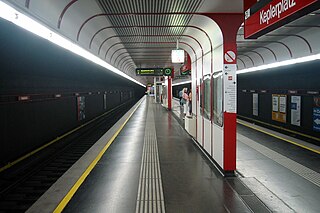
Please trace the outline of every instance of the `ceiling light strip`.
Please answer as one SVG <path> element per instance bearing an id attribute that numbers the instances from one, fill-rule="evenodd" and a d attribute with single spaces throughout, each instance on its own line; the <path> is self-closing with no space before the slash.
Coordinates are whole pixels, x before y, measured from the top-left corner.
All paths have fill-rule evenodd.
<path id="1" fill-rule="evenodd" d="M 177 82 L 179 83 L 173 83 L 172 86 L 176 86 L 184 84 L 191 83 L 191 80 L 187 80 L 189 81 Z"/>
<path id="2" fill-rule="evenodd" d="M 296 64 L 318 60 L 320 59 L 320 54 L 314 54 L 316 55 L 311 55 L 294 59 L 287 60 L 264 65 L 259 66 L 245 69 L 239 70 L 238 69 L 237 74 L 241 74 L 245 73 L 254 72 L 262 70 L 270 69 L 279 67 L 291 65 Z"/>
<path id="3" fill-rule="evenodd" d="M 111 65 L 89 52 L 74 43 L 63 37 L 32 19 L 8 5 L 1 1 L 0 2 L 0 17 L 9 21 L 20 27 L 21 27 L 49 41 L 89 60 L 129 80 L 144 87 L 144 85 L 131 77 L 127 75 Z"/>

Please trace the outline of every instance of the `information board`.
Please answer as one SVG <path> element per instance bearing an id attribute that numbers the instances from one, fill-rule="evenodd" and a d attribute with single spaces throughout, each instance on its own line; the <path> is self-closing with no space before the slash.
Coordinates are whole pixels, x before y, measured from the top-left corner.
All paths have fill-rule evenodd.
<path id="1" fill-rule="evenodd" d="M 170 68 L 137 68 L 136 71 L 136 75 L 139 76 L 171 76 L 172 74 L 172 69 Z"/>
<path id="2" fill-rule="evenodd" d="M 287 99 L 286 95 L 280 95 L 279 98 L 279 104 L 280 102 L 279 107 L 279 112 L 284 113 L 286 113 L 286 97 Z"/>
<path id="3" fill-rule="evenodd" d="M 293 125 L 300 126 L 301 124 L 301 96 L 291 96 L 291 124 Z"/>
<path id="4" fill-rule="evenodd" d="M 237 95 L 236 90 L 237 90 L 236 79 L 236 64 L 224 64 L 224 78 L 223 76 L 224 82 L 224 111 L 227 112 L 232 113 L 236 113 L 236 107 L 237 103 L 236 99 Z"/>
<path id="5" fill-rule="evenodd" d="M 279 99 L 278 95 L 272 95 L 272 111 L 274 112 L 278 112 L 279 110 Z"/>

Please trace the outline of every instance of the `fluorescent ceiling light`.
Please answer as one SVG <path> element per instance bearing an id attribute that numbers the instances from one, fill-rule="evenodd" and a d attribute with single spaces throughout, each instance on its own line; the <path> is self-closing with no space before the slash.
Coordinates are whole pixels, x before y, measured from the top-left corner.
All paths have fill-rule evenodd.
<path id="1" fill-rule="evenodd" d="M 189 81 L 185 81 L 172 84 L 172 86 L 183 85 L 181 84 L 191 83 L 191 80 L 187 80 Z"/>
<path id="2" fill-rule="evenodd" d="M 60 35 L 51 30 L 45 26 L 39 23 L 1 1 L 0 2 L 0 17 L 9 21 L 47 40 L 60 46 L 97 64 L 131 81 L 144 87 L 144 85 L 131 77 L 127 75 L 98 57 L 89 52 L 81 47 Z"/>
<path id="3" fill-rule="evenodd" d="M 315 54 L 317 55 L 311 55 L 294 59 L 287 60 L 283 61 L 259 66 L 246 69 L 239 70 L 235 73 L 240 74 L 252 72 L 274 68 L 290 65 L 295 64 L 307 62 L 311 61 L 318 60 L 320 59 L 320 54 Z"/>

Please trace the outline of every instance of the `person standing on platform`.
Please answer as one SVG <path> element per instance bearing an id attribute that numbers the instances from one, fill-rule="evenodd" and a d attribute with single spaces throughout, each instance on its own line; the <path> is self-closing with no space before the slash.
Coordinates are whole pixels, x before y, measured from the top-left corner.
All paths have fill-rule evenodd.
<path id="1" fill-rule="evenodd" d="M 179 101 L 180 105 L 183 105 L 182 101 L 182 97 L 184 88 L 180 91 L 179 90 L 179 95 L 180 103 Z"/>
<path id="2" fill-rule="evenodd" d="M 188 117 L 192 117 L 192 93 L 190 89 L 188 96 Z"/>
<path id="3" fill-rule="evenodd" d="M 189 99 L 188 92 L 187 88 L 185 88 L 183 89 L 183 93 L 182 97 L 183 101 L 184 105 L 183 103 L 183 108 L 184 116 L 185 116 L 188 110 L 188 105 Z"/>

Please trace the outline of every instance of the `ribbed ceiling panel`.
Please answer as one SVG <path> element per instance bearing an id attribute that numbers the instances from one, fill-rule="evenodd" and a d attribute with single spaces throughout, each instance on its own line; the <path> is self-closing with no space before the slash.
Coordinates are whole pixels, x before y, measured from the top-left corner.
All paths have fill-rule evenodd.
<path id="1" fill-rule="evenodd" d="M 164 46 L 168 46 L 164 43 L 160 44 L 151 44 L 154 42 L 176 42 L 184 32 L 185 27 L 165 27 L 168 26 L 187 26 L 192 16 L 191 14 L 177 14 L 159 15 L 163 13 L 177 13 L 181 12 L 186 13 L 195 13 L 201 5 L 204 0 L 194 0 L 190 1 L 178 0 L 96 0 L 104 12 L 108 14 L 124 14 L 122 15 L 114 15 L 107 16 L 113 26 L 129 26 L 131 27 L 117 28 L 115 30 L 127 49 L 139 46 L 139 51 L 144 52 L 144 50 L 140 47 L 145 46 L 146 48 Z M 128 42 L 143 42 L 140 44 L 128 44 Z M 130 13 L 141 13 L 141 15 L 130 15 Z M 145 44 L 144 42 L 152 42 L 149 44 Z M 175 44 L 169 46 L 174 48 Z M 142 13 L 152 13 L 147 15 Z M 145 26 L 143 27 L 133 27 L 135 26 Z M 129 37 L 122 37 L 127 36 Z"/>
<path id="2" fill-rule="evenodd" d="M 97 0 L 103 6 L 105 11 L 109 13 L 154 13 L 177 12 L 194 12 L 196 8 L 198 8 L 202 2 L 201 0 L 186 1 L 184 0 Z"/>
<path id="3" fill-rule="evenodd" d="M 148 36 L 133 36 L 131 37 L 121 37 L 121 39 L 124 43 L 129 42 L 161 42 L 176 42 L 178 36 L 165 36 L 157 37 L 159 36 L 154 37 Z"/>

